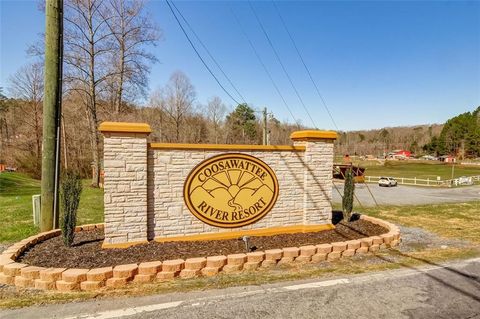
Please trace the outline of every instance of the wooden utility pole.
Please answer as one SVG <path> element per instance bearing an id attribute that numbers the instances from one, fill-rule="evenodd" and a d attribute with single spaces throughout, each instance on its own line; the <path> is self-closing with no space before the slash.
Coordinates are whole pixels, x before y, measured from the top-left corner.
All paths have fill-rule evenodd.
<path id="1" fill-rule="evenodd" d="M 268 136 L 267 119 L 267 108 L 265 107 L 263 111 L 263 145 L 267 145 L 268 143 Z"/>
<path id="2" fill-rule="evenodd" d="M 59 158 L 59 140 L 60 136 L 59 132 L 61 112 L 62 82 L 63 28 L 63 0 L 46 0 L 45 56 L 44 96 L 43 115 L 43 135 L 42 168 L 41 193 L 41 207 L 40 228 L 41 232 L 51 230 L 58 225 L 58 166 L 57 161 Z"/>

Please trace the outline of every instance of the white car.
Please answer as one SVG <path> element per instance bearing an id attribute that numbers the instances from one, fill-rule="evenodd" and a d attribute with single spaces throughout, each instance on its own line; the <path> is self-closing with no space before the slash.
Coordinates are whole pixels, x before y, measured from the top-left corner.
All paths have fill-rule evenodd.
<path id="1" fill-rule="evenodd" d="M 390 187 L 397 186 L 397 180 L 391 177 L 381 177 L 378 182 L 380 187 L 384 186 L 386 187 Z"/>

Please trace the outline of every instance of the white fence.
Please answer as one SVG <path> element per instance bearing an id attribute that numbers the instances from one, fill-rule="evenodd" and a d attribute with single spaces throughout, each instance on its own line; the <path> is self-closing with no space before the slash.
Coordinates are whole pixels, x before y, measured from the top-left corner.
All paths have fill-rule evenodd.
<path id="1" fill-rule="evenodd" d="M 398 184 L 405 185 L 428 186 L 436 186 L 451 187 L 467 185 L 478 184 L 480 183 L 480 175 L 475 176 L 470 176 L 466 179 L 462 179 L 460 178 L 444 180 L 434 179 L 429 178 L 425 179 L 416 178 L 394 177 L 397 180 Z M 380 176 L 365 176 L 365 182 L 370 183 L 378 183 Z"/>

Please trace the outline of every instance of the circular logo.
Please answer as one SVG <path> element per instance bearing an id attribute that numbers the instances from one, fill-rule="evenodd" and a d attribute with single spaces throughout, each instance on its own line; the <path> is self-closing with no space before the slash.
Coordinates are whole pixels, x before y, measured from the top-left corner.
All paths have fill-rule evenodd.
<path id="1" fill-rule="evenodd" d="M 255 222 L 261 219 L 273 208 L 278 196 L 278 183 L 275 173 L 266 163 L 252 156 L 244 154 L 222 154 L 203 161 L 191 171 L 184 185 L 184 197 L 186 205 L 193 215 L 205 223 L 214 226 L 225 228 L 232 228 L 244 226 Z"/>

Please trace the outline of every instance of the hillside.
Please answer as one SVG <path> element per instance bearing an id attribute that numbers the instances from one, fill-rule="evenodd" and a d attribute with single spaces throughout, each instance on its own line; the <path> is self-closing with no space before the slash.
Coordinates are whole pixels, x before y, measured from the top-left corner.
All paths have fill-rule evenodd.
<path id="1" fill-rule="evenodd" d="M 367 155 L 382 156 L 384 152 L 387 152 L 394 149 L 404 149 L 409 150 L 416 154 L 422 153 L 422 146 L 430 142 L 432 137 L 439 135 L 443 128 L 444 124 L 434 124 L 430 125 L 421 125 L 411 126 L 389 127 L 380 129 L 368 130 L 362 130 L 346 132 L 340 132 L 335 149 L 336 154 Z"/>

